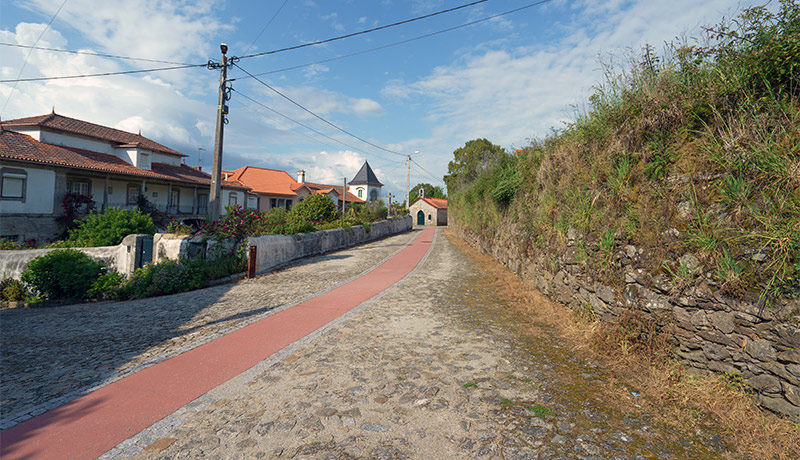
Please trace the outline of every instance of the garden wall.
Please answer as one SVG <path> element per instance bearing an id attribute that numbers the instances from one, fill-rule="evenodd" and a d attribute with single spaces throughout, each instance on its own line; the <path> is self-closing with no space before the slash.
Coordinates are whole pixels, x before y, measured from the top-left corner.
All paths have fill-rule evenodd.
<path id="1" fill-rule="evenodd" d="M 771 306 L 759 305 L 757 297 L 748 300 L 737 300 L 720 295 L 710 277 L 681 292 L 661 276 L 653 276 L 636 266 L 649 255 L 642 249 L 616 241 L 614 263 L 622 267 L 625 273 L 624 286 L 610 286 L 596 281 L 577 259 L 575 231 L 568 232 L 566 247 L 561 253 L 553 254 L 539 248 L 536 253 L 526 253 L 525 244 L 528 238 L 520 226 L 508 223 L 500 225 L 493 237 L 474 235 L 454 226 L 460 236 L 503 264 L 511 271 L 536 287 L 551 299 L 577 310 L 589 308 L 602 320 L 613 322 L 625 311 L 631 309 L 638 311 L 657 321 L 662 330 L 669 332 L 674 339 L 677 357 L 695 370 L 723 372 L 740 375 L 751 385 L 758 400 L 764 407 L 787 416 L 794 421 L 800 421 L 800 301 L 785 299 Z M 685 263 L 692 264 L 698 260 L 687 253 Z"/>
<path id="2" fill-rule="evenodd" d="M 93 258 L 101 260 L 112 270 L 128 275 L 132 273 L 137 266 L 137 257 L 141 257 L 138 250 L 143 244 L 147 244 L 151 241 L 149 235 L 128 235 L 120 245 L 114 246 L 82 248 L 74 248 Z M 35 258 L 42 256 L 59 248 L 49 248 L 47 249 L 12 250 L 0 250 L 0 276 L 19 279 L 29 262 Z"/>

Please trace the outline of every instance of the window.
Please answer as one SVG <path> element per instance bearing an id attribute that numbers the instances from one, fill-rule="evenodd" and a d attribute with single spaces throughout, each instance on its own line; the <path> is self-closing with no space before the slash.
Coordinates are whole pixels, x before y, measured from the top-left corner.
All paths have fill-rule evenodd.
<path id="1" fill-rule="evenodd" d="M 238 203 L 238 194 L 236 193 L 229 193 L 229 201 L 228 205 L 231 206 L 237 205 Z"/>
<path id="2" fill-rule="evenodd" d="M 374 189 L 370 191 L 370 200 L 372 201 L 376 201 L 378 198 L 378 191 L 375 189 Z"/>
<path id="3" fill-rule="evenodd" d="M 141 190 L 140 186 L 136 185 L 129 185 L 127 189 L 127 198 L 126 205 L 136 205 L 138 196 L 141 194 Z"/>
<path id="4" fill-rule="evenodd" d="M 90 182 L 87 180 L 70 180 L 67 185 L 68 191 L 72 193 L 80 195 L 89 196 L 90 194 Z"/>
<path id="5" fill-rule="evenodd" d="M 428 214 L 428 219 L 429 221 L 432 220 L 432 215 L 430 214 Z"/>
<path id="6" fill-rule="evenodd" d="M 198 214 L 202 215 L 207 213 L 208 201 L 208 194 L 198 194 Z"/>
<path id="7" fill-rule="evenodd" d="M 174 214 L 178 213 L 180 208 L 179 205 L 180 194 L 179 190 L 172 190 L 171 195 L 170 212 Z"/>
<path id="8" fill-rule="evenodd" d="M 358 189 L 357 192 L 358 198 L 363 198 L 363 189 Z"/>
<path id="9" fill-rule="evenodd" d="M 293 204 L 293 200 L 289 199 L 287 199 L 285 205 L 285 207 L 287 211 L 291 210 L 292 204 Z"/>
<path id="10" fill-rule="evenodd" d="M 2 168 L 2 172 L 0 188 L 0 196 L 6 200 L 12 200 L 25 201 L 27 176 L 27 172 L 25 170 L 12 168 Z"/>

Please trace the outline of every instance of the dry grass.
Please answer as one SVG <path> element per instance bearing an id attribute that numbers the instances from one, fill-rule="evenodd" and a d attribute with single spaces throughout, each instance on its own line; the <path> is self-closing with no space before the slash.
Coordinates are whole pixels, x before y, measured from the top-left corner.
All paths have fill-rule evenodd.
<path id="1" fill-rule="evenodd" d="M 781 460 L 800 460 L 800 425 L 759 409 L 740 380 L 717 375 L 698 375 L 690 372 L 680 364 L 669 358 L 669 337 L 657 332 L 656 325 L 633 313 L 622 319 L 621 325 L 603 324 L 587 312 L 576 312 L 549 300 L 537 290 L 525 284 L 493 259 L 481 253 L 462 240 L 449 229 L 446 232 L 452 244 L 481 263 L 494 288 L 503 293 L 506 300 L 534 320 L 554 326 L 576 351 L 591 359 L 602 361 L 614 376 L 607 384 L 607 392 L 621 394 L 620 386 L 634 385 L 642 396 L 641 402 L 650 406 L 653 413 L 658 414 L 660 421 L 678 432 L 693 433 L 699 429 L 720 433 L 731 452 L 740 454 L 730 457 Z"/>

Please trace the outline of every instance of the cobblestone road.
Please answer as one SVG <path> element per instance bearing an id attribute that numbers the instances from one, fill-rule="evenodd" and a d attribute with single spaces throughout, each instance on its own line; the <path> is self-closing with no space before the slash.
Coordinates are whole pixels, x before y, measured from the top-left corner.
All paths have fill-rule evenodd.
<path id="1" fill-rule="evenodd" d="M 72 305 L 48 309 L 0 310 L 0 429 L 5 429 L 148 365 L 178 354 L 264 317 L 284 305 L 294 303 L 333 287 L 372 268 L 407 244 L 417 233 L 411 232 L 335 253 L 308 259 L 264 276 L 187 293 L 130 301 Z"/>
<path id="2" fill-rule="evenodd" d="M 691 437 L 680 437 L 654 424 L 652 416 L 634 402 L 610 402 L 599 393 L 606 375 L 602 368 L 576 358 L 554 333 L 544 325 L 531 324 L 506 306 L 501 293 L 494 290 L 479 264 L 452 245 L 444 234 L 439 232 L 431 253 L 418 270 L 376 299 L 347 314 L 322 331 L 212 391 L 104 455 L 108 458 L 164 458 L 423 459 L 483 458 L 512 460 L 529 459 L 710 459 L 724 456 L 724 447 L 718 438 L 700 433 Z"/>

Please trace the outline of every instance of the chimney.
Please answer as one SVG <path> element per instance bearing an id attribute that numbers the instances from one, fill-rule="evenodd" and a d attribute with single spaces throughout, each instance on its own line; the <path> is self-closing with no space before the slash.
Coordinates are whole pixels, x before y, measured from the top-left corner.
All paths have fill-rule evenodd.
<path id="1" fill-rule="evenodd" d="M 304 183 L 305 181 L 305 171 L 303 170 L 298 170 L 297 173 L 297 182 L 300 183 Z"/>

